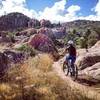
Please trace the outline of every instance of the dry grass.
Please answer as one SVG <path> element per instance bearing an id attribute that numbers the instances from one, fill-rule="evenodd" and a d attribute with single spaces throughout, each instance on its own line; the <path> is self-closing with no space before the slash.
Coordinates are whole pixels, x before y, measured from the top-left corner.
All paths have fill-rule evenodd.
<path id="1" fill-rule="evenodd" d="M 19 66 L 15 66 L 9 69 L 7 76 L 5 78 L 5 82 L 1 83 L 0 86 L 0 100 L 90 100 L 84 96 L 82 96 L 82 94 L 77 91 L 77 92 L 72 90 L 60 77 L 56 75 L 56 73 L 52 71 L 52 65 L 53 61 L 51 57 L 49 55 L 45 54 L 42 54 L 33 58 L 31 58 L 26 62 L 23 65 Z"/>

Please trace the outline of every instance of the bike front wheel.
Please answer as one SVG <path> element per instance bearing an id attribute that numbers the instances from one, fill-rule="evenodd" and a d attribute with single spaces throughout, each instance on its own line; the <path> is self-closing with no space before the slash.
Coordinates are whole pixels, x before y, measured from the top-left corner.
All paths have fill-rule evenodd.
<path id="1" fill-rule="evenodd" d="M 69 69 L 65 61 L 63 64 L 63 71 L 66 76 L 69 74 Z"/>

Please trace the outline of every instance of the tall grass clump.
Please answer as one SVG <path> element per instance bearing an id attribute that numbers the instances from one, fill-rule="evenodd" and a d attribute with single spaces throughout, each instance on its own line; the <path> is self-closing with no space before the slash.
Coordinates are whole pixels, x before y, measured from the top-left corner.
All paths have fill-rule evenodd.
<path id="1" fill-rule="evenodd" d="M 28 59 L 24 64 L 16 66 L 11 67 L 8 71 L 7 75 L 6 75 L 4 80 L 0 85 L 0 100 L 90 100 L 83 95 L 79 92 L 73 91 L 71 87 L 62 79 L 53 71 L 52 67 L 53 61 L 51 57 L 47 54 L 41 54 L 33 58 Z"/>

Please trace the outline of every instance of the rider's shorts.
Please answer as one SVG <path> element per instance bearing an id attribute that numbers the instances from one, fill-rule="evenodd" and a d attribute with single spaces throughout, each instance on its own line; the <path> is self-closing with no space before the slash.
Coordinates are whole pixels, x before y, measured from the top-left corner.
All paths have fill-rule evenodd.
<path id="1" fill-rule="evenodd" d="M 67 61 L 71 59 L 73 64 L 74 64 L 76 60 L 76 56 L 68 55 L 67 57 L 66 55 L 66 61 L 69 62 Z"/>

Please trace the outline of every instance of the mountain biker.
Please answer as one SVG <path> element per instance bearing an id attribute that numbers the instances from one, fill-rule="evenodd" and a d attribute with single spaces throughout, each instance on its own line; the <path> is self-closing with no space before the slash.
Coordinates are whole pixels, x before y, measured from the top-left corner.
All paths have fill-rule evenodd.
<path id="1" fill-rule="evenodd" d="M 72 59 L 70 60 L 72 60 L 72 65 L 74 68 L 74 64 L 76 60 L 76 49 L 74 45 L 74 42 L 71 40 L 68 41 L 68 46 L 66 48 L 65 52 L 68 52 L 68 56 L 66 56 L 66 58 L 65 63 L 68 64 L 68 60 Z"/>

